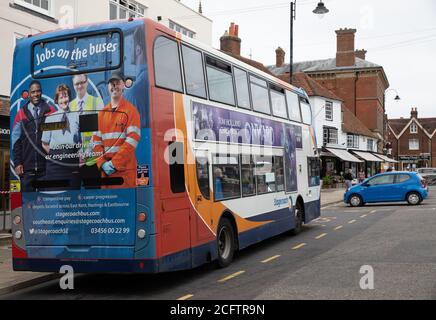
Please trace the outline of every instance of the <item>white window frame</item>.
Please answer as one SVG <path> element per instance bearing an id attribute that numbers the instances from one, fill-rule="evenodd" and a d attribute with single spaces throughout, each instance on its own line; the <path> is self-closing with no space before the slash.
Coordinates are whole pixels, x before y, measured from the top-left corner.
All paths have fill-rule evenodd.
<path id="1" fill-rule="evenodd" d="M 410 133 L 413 134 L 417 134 L 418 132 L 418 125 L 414 122 L 413 122 L 410 127 Z"/>
<path id="2" fill-rule="evenodd" d="M 326 127 L 324 127 L 323 130 L 323 144 L 332 144 L 337 145 L 338 143 L 339 134 L 339 130 L 337 129 Z M 335 134 L 330 134 L 333 133 Z"/>
<path id="3" fill-rule="evenodd" d="M 367 139 L 367 150 L 373 152 L 374 150 L 374 140 L 372 139 Z"/>
<path id="4" fill-rule="evenodd" d="M 110 14 L 110 6 L 111 4 L 116 6 L 117 10 L 117 17 L 111 20 L 129 19 L 130 17 L 130 13 L 134 13 L 134 18 L 140 18 L 145 17 L 146 11 L 148 7 L 136 1 L 132 0 L 121 0 L 127 4 L 127 6 L 124 5 L 120 3 L 120 0 L 110 0 L 109 3 L 109 19 L 111 19 Z M 126 18 L 120 18 L 120 9 L 122 8 L 126 10 Z M 134 10 L 130 9 L 130 5 L 136 8 Z M 140 9 L 143 10 L 143 13 L 140 12 Z"/>
<path id="5" fill-rule="evenodd" d="M 24 0 L 14 0 L 14 3 L 21 6 L 41 14 L 54 18 L 53 13 L 53 1 L 51 0 L 47 0 L 48 2 L 48 10 L 44 9 L 41 7 L 37 6 L 32 3 L 25 2 Z"/>
<path id="6" fill-rule="evenodd" d="M 349 134 L 347 134 L 347 146 L 348 148 L 359 149 L 360 141 L 359 135 Z"/>
<path id="7" fill-rule="evenodd" d="M 333 103 L 329 101 L 326 101 L 325 106 L 325 120 L 329 121 L 333 121 L 334 120 Z M 329 115 L 330 113 L 330 117 Z"/>
<path id="8" fill-rule="evenodd" d="M 409 139 L 409 150 L 414 151 L 420 150 L 420 144 L 419 139 Z"/>
<path id="9" fill-rule="evenodd" d="M 194 38 L 194 40 L 196 36 L 196 32 L 190 29 L 185 27 L 174 21 L 170 19 L 168 19 L 168 27 L 173 30 L 186 36 L 190 38 Z"/>

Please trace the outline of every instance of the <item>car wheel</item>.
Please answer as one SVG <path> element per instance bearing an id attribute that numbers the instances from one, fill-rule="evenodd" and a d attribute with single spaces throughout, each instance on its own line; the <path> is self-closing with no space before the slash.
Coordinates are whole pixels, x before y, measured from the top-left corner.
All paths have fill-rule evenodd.
<path id="1" fill-rule="evenodd" d="M 349 200 L 349 203 L 351 207 L 358 207 L 363 206 L 363 202 L 362 198 L 358 195 L 354 194 L 356 195 L 352 195 Z"/>
<path id="2" fill-rule="evenodd" d="M 228 218 L 222 218 L 219 225 L 218 229 L 217 238 L 218 262 L 218 266 L 222 268 L 228 267 L 232 263 L 234 255 L 236 248 L 235 231 L 232 224 Z"/>
<path id="3" fill-rule="evenodd" d="M 290 231 L 291 235 L 297 235 L 301 233 L 303 225 L 303 210 L 301 205 L 300 202 L 298 202 L 294 213 L 295 223 L 295 227 L 294 229 Z"/>
<path id="4" fill-rule="evenodd" d="M 407 195 L 407 201 L 409 204 L 410 205 L 416 205 L 420 204 L 422 200 L 421 201 L 421 196 L 416 192 L 412 192 Z"/>

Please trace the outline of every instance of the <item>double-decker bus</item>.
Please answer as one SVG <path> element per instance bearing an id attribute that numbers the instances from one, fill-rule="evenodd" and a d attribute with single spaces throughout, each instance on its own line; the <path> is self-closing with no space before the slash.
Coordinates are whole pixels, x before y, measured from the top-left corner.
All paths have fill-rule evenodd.
<path id="1" fill-rule="evenodd" d="M 320 216 L 320 192 L 319 163 L 309 101 L 305 92 L 251 66 L 147 19 L 132 19 L 91 25 L 39 34 L 19 41 L 15 49 L 11 98 L 11 200 L 13 223 L 13 270 L 56 272 L 68 264 L 77 272 L 134 272 L 155 273 L 189 269 L 213 261 L 223 268 L 231 263 L 235 252 L 268 238 L 288 231 L 299 233 L 303 225 Z"/>

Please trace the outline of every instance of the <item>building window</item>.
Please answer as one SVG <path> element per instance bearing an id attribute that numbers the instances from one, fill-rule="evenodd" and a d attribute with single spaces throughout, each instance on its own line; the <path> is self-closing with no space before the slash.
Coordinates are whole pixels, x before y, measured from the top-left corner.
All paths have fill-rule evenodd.
<path id="1" fill-rule="evenodd" d="M 359 147 L 359 136 L 357 135 L 348 134 L 347 137 L 347 147 L 350 148 L 358 149 Z"/>
<path id="2" fill-rule="evenodd" d="M 169 28 L 173 30 L 191 38 L 194 38 L 196 33 L 182 26 L 181 25 L 170 20 L 169 23 Z"/>
<path id="3" fill-rule="evenodd" d="M 409 142 L 409 150 L 418 150 L 420 149 L 419 140 L 417 139 L 410 139 Z"/>
<path id="4" fill-rule="evenodd" d="M 14 3 L 22 6 L 39 13 L 46 15 L 51 16 L 51 11 L 52 1 L 50 0 L 14 0 Z"/>
<path id="5" fill-rule="evenodd" d="M 331 121 L 333 121 L 333 103 L 328 101 L 326 101 L 325 109 L 326 119 L 326 120 Z"/>
<path id="6" fill-rule="evenodd" d="M 367 150 L 370 151 L 374 151 L 374 140 L 372 139 L 368 139 L 367 142 Z"/>
<path id="7" fill-rule="evenodd" d="M 331 144 L 338 144 L 338 130 L 334 128 L 324 127 L 324 136 L 323 143 L 324 145 Z"/>
<path id="8" fill-rule="evenodd" d="M 144 17 L 145 13 L 146 7 L 132 0 L 110 0 L 110 20 L 124 19 L 133 18 L 137 18 Z"/>
<path id="9" fill-rule="evenodd" d="M 413 134 L 417 134 L 418 132 L 418 127 L 416 123 L 412 123 L 410 127 L 410 133 Z"/>

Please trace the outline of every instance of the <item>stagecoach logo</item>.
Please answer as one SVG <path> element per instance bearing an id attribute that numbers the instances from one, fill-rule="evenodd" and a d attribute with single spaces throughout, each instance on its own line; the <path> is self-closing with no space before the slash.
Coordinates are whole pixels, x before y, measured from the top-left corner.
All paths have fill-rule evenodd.
<path id="1" fill-rule="evenodd" d="M 283 199 L 275 199 L 274 202 L 274 206 L 279 207 L 286 205 L 288 205 L 289 201 L 289 199 L 287 198 Z"/>

